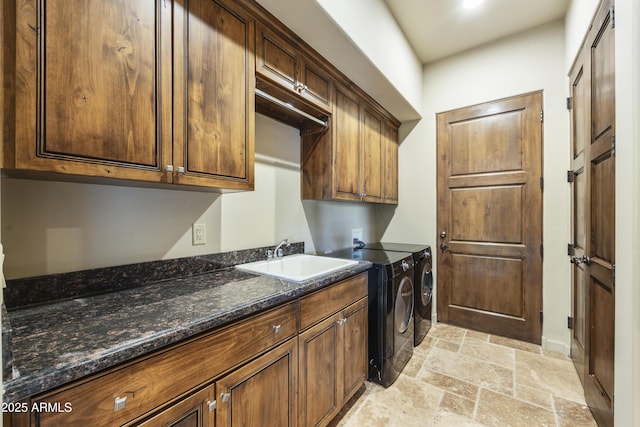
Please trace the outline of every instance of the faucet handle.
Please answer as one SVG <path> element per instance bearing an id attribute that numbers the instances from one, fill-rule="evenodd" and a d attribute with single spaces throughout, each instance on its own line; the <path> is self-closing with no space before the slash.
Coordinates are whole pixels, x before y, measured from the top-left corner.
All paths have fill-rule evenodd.
<path id="1" fill-rule="evenodd" d="M 277 257 L 283 257 L 283 251 L 280 247 L 277 251 L 276 256 Z"/>
<path id="2" fill-rule="evenodd" d="M 268 259 L 272 259 L 274 256 L 274 252 L 270 249 L 266 251 L 267 260 Z"/>

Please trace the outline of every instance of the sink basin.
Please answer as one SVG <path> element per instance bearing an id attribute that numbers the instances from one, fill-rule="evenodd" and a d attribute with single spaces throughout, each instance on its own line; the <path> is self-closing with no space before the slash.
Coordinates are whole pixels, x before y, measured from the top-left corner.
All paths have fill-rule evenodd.
<path id="1" fill-rule="evenodd" d="M 237 265 L 236 268 L 245 271 L 272 276 L 296 282 L 300 282 L 350 266 L 356 265 L 358 261 L 302 254 L 297 254 L 279 258 Z"/>

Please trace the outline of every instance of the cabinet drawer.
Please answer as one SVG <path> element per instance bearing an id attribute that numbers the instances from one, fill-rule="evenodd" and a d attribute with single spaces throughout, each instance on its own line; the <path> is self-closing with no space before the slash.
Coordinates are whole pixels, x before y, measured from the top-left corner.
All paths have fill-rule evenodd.
<path id="1" fill-rule="evenodd" d="M 363 273 L 359 275 L 340 282 L 301 298 L 300 302 L 301 318 L 301 331 L 360 299 L 367 295 L 367 273 Z"/>
<path id="2" fill-rule="evenodd" d="M 297 334 L 296 303 L 292 302 L 281 307 L 240 322 L 200 338 L 194 339 L 128 365 L 68 386 L 60 391 L 47 394 L 33 400 L 40 402 L 61 403 L 62 408 L 68 401 L 72 406 L 72 413 L 40 413 L 38 426 L 78 425 L 86 426 L 119 425 L 134 419 L 201 385 L 249 359 Z M 116 398 L 126 398 L 123 409 L 115 410 Z"/>

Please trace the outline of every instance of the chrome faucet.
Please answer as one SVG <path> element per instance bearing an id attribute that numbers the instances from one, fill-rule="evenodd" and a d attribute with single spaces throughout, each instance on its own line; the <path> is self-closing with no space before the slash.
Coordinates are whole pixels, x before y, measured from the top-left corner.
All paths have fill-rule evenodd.
<path id="1" fill-rule="evenodd" d="M 282 246 L 289 247 L 290 245 L 289 241 L 285 238 L 276 246 L 273 252 L 275 257 L 282 257 L 283 255 Z"/>

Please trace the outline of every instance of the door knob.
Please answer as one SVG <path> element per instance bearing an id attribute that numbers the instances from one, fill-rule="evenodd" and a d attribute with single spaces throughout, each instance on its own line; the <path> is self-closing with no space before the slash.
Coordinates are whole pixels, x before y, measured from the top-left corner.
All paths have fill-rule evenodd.
<path id="1" fill-rule="evenodd" d="M 449 246 L 443 243 L 440 245 L 440 249 L 443 251 L 444 251 L 448 250 Z"/>
<path id="2" fill-rule="evenodd" d="M 446 231 L 443 230 L 444 231 L 441 231 L 440 236 L 443 240 L 447 235 Z"/>

